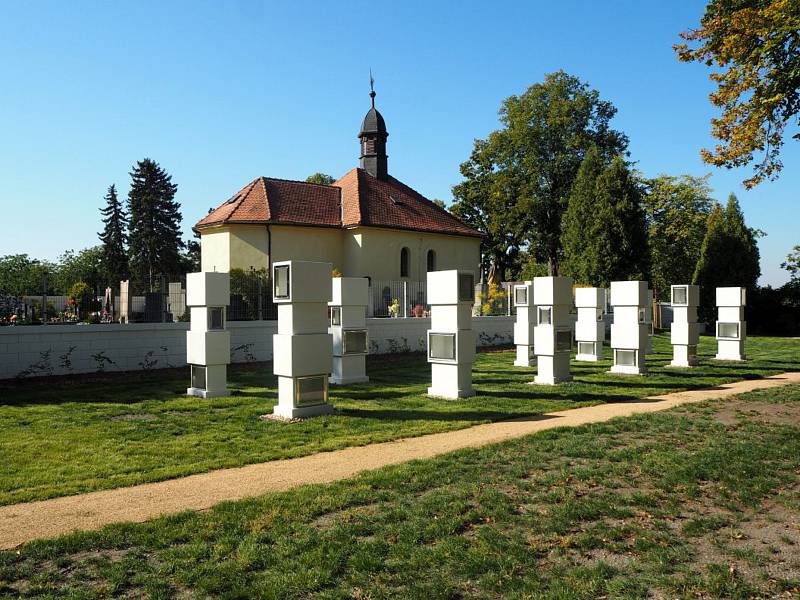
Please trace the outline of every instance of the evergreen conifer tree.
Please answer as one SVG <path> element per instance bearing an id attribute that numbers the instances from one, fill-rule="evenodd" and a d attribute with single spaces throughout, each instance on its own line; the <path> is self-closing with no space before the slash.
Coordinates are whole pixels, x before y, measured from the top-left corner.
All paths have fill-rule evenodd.
<path id="1" fill-rule="evenodd" d="M 709 216 L 706 232 L 697 266 L 692 281 L 701 287 L 701 296 L 700 317 L 707 322 L 713 322 L 715 318 L 715 288 L 739 286 L 754 290 L 760 273 L 759 254 L 754 231 L 747 227 L 736 196 L 731 193 L 725 210 L 717 203 Z"/>
<path id="2" fill-rule="evenodd" d="M 598 249 L 593 239 L 593 231 L 596 225 L 597 204 L 595 194 L 597 179 L 603 171 L 603 163 L 597 147 L 592 145 L 587 152 L 579 170 L 571 191 L 567 208 L 562 219 L 561 234 L 564 256 L 560 274 L 572 277 L 576 283 L 587 284 L 595 280 L 594 275 L 597 269 L 597 255 Z"/>
<path id="3" fill-rule="evenodd" d="M 185 245 L 181 237 L 180 226 L 182 218 L 179 210 L 181 205 L 174 200 L 178 185 L 172 183 L 171 176 L 153 160 L 146 158 L 137 162 L 131 174 L 132 182 L 128 197 L 130 265 L 132 274 L 140 280 L 147 281 L 151 291 L 158 275 L 171 276 L 181 273 L 181 251 Z"/>
<path id="4" fill-rule="evenodd" d="M 129 267 L 126 249 L 127 237 L 126 229 L 128 224 L 127 216 L 118 198 L 116 187 L 113 183 L 109 188 L 105 197 L 106 206 L 100 209 L 104 226 L 103 231 L 98 234 L 102 244 L 102 257 L 104 274 L 108 284 L 115 283 L 128 277 Z"/>
<path id="5" fill-rule="evenodd" d="M 649 272 L 649 251 L 645 210 L 643 206 L 643 194 L 639 185 L 621 157 L 616 157 L 597 179 L 595 187 L 595 213 L 593 226 L 586 231 L 586 252 L 591 253 L 594 264 L 587 283 L 596 286 L 607 287 L 611 281 L 647 279 Z"/>

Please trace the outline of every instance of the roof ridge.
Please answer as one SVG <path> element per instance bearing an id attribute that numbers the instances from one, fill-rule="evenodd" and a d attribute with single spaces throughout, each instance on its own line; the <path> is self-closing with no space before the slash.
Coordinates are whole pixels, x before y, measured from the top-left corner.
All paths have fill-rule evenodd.
<path id="1" fill-rule="evenodd" d="M 241 207 L 247 197 L 248 197 L 259 178 L 256 178 L 237 192 L 235 196 L 239 196 L 238 197 L 235 202 L 235 206 L 231 211 L 228 218 L 232 218 Z M 219 205 L 224 207 L 224 202 L 223 205 Z"/>
<path id="2" fill-rule="evenodd" d="M 263 190 L 268 221 L 272 219 L 273 212 L 266 184 L 266 177 L 262 176 L 257 180 L 262 184 Z"/>
<path id="3" fill-rule="evenodd" d="M 281 178 L 265 176 L 262 176 L 261 179 L 266 180 L 279 181 L 291 183 L 297 183 L 305 185 L 321 187 L 325 188 L 336 187 L 335 182 L 332 184 L 323 184 L 312 182 L 297 180 Z"/>

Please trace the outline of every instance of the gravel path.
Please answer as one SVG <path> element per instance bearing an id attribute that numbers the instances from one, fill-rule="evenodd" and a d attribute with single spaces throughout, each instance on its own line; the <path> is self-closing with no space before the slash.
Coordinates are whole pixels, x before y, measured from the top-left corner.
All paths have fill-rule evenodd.
<path id="1" fill-rule="evenodd" d="M 10 549 L 32 540 L 51 537 L 77 530 L 94 530 L 111 523 L 125 521 L 142 522 L 161 515 L 189 510 L 207 509 L 221 502 L 286 490 L 303 484 L 326 483 L 354 476 L 363 471 L 417 459 L 424 459 L 463 448 L 487 445 L 557 427 L 576 426 L 641 413 L 657 412 L 684 404 L 725 397 L 753 390 L 800 383 L 800 373 L 786 373 L 763 379 L 742 381 L 707 389 L 674 393 L 625 402 L 599 405 L 476 426 L 466 429 L 341 450 L 217 471 L 154 483 L 0 507 L 0 549 Z"/>

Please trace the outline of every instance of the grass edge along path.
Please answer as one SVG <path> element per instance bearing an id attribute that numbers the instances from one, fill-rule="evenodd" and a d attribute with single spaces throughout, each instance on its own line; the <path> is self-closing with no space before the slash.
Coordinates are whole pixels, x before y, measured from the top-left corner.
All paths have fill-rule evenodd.
<path id="1" fill-rule="evenodd" d="M 705 389 L 679 392 L 619 403 L 598 405 L 475 426 L 471 428 L 322 453 L 301 457 L 208 472 L 179 479 L 0 507 L 0 549 L 11 549 L 33 540 L 57 536 L 78 530 L 95 530 L 115 522 L 142 522 L 162 515 L 191 510 L 207 509 L 221 502 L 241 499 L 286 490 L 306 484 L 328 483 L 352 477 L 365 471 L 418 459 L 429 458 L 455 450 L 492 444 L 546 430 L 608 421 L 614 418 L 660 411 L 686 404 L 727 397 L 754 390 L 800 383 L 800 372 L 792 372 L 756 380 L 746 380 Z"/>

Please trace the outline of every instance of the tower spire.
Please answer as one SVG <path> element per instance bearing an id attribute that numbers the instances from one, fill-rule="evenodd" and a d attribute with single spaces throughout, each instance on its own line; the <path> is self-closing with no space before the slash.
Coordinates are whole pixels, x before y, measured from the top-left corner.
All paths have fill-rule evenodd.
<path id="1" fill-rule="evenodd" d="M 376 94 L 374 90 L 374 80 L 372 72 L 370 67 L 370 95 L 373 110 L 375 106 L 375 98 Z"/>
<path id="2" fill-rule="evenodd" d="M 370 89 L 371 107 L 364 118 L 360 132 L 358 136 L 361 143 L 360 167 L 377 179 L 386 180 L 388 176 L 388 158 L 386 154 L 386 141 L 388 134 L 384 120 L 375 107 L 374 77 L 370 68 Z"/>

